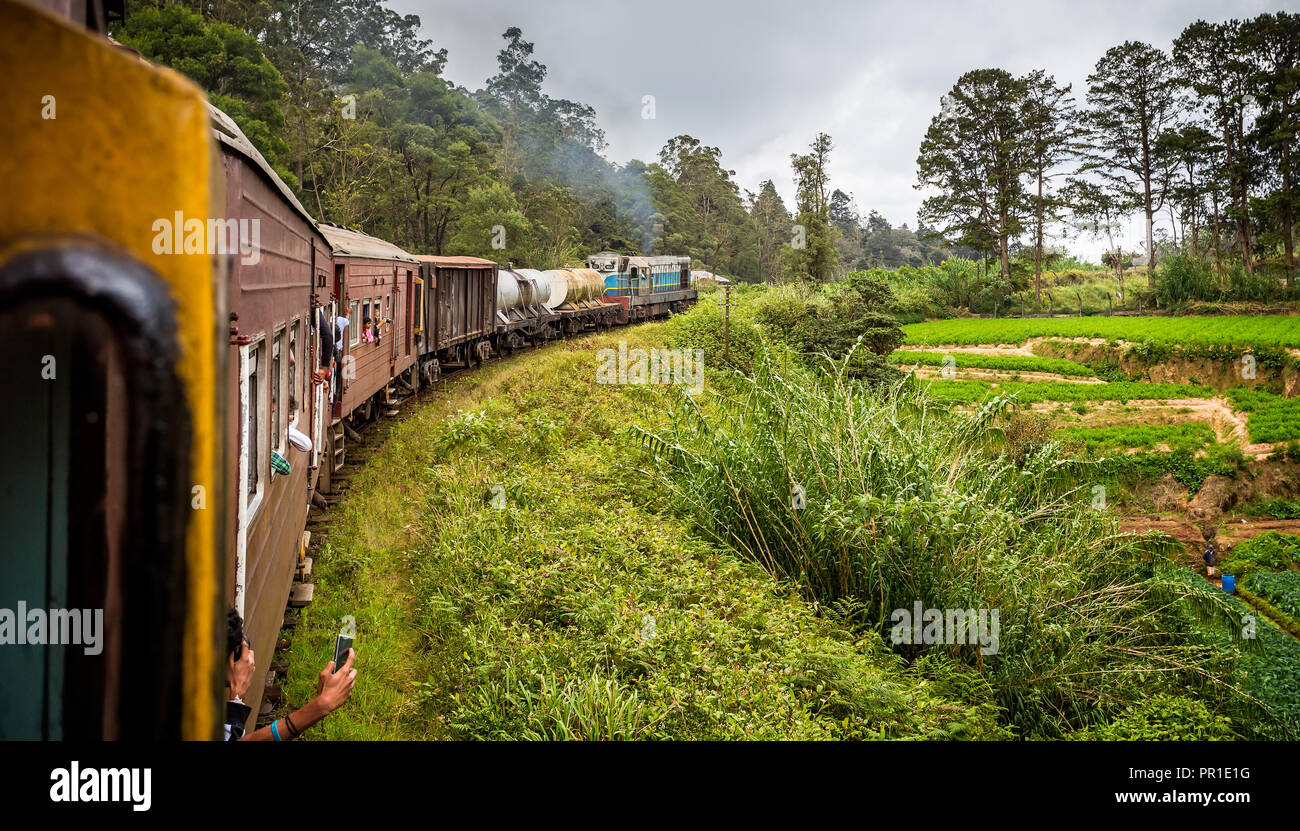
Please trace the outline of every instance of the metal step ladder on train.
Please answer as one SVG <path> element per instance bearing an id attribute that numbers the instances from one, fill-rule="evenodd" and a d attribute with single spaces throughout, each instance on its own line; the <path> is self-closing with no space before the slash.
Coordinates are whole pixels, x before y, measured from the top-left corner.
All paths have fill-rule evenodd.
<path id="1" fill-rule="evenodd" d="M 332 419 L 330 426 L 330 445 L 332 449 L 332 471 L 336 472 L 342 469 L 345 463 L 346 437 L 345 429 L 341 419 Z"/>

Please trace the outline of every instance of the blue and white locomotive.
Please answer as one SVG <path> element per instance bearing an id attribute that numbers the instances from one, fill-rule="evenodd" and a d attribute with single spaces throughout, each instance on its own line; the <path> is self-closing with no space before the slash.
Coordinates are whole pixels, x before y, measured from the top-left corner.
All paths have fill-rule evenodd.
<path id="1" fill-rule="evenodd" d="M 588 268 L 598 273 L 604 282 L 603 302 L 623 306 L 629 322 L 643 320 L 683 311 L 695 302 L 697 295 L 691 281 L 691 258 L 684 256 L 631 256 L 609 251 L 604 251 L 588 257 Z"/>

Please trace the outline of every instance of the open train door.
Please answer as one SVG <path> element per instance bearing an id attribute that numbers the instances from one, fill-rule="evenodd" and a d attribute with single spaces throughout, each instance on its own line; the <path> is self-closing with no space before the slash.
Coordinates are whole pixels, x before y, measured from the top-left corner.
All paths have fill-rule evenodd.
<path id="1" fill-rule="evenodd" d="M 405 297 L 402 326 L 404 332 L 405 354 L 408 358 L 412 353 L 412 343 L 414 323 L 414 278 L 412 270 L 407 269 L 405 275 Z"/>

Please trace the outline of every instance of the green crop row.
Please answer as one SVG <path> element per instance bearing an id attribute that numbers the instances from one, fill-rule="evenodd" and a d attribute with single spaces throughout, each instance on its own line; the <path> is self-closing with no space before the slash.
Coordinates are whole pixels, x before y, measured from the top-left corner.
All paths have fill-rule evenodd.
<path id="1" fill-rule="evenodd" d="M 987 355 L 957 352 L 946 353 L 900 350 L 891 354 L 888 359 L 890 363 L 905 365 L 943 366 L 946 358 L 952 358 L 955 368 L 981 368 L 997 370 L 1052 373 L 1066 376 L 1093 377 L 1095 372 L 1086 365 L 1063 359 L 1016 355 Z"/>
<path id="2" fill-rule="evenodd" d="M 1216 393 L 1208 387 L 1189 384 L 1152 384 L 1136 382 L 1118 382 L 1103 384 L 1086 384 L 1066 382 L 1008 382 L 994 383 L 966 380 L 933 380 L 929 382 L 931 395 L 960 403 L 975 403 L 994 393 L 1009 396 L 1014 395 L 1021 403 L 1106 401 L 1159 400 L 1214 397 Z"/>
<path id="3" fill-rule="evenodd" d="M 1270 517 L 1278 520 L 1300 519 L 1300 502 L 1279 498 L 1266 498 L 1238 505 L 1237 512 L 1252 516 Z"/>
<path id="4" fill-rule="evenodd" d="M 1236 410 L 1249 413 L 1247 427 L 1252 441 L 1274 443 L 1300 439 L 1300 398 L 1286 398 L 1258 390 L 1236 388 L 1227 390 L 1227 394 Z"/>
<path id="5" fill-rule="evenodd" d="M 1284 572 L 1258 572 L 1253 574 L 1245 581 L 1250 591 L 1266 600 L 1293 621 L 1300 621 L 1300 571 L 1286 571 Z"/>
<path id="6" fill-rule="evenodd" d="M 1270 531 L 1236 544 L 1219 566 L 1224 574 L 1231 574 L 1243 578 L 1260 572 L 1277 571 L 1284 571 L 1300 561 L 1300 536 Z"/>
<path id="7" fill-rule="evenodd" d="M 1218 344 L 1266 347 L 1300 347 L 1300 316 L 1217 316 L 1212 317 L 1110 317 L 1003 319 L 983 319 L 975 318 L 931 321 L 903 326 L 907 343 L 933 345 L 1019 344 L 1032 337 L 1096 338 L 1176 344 Z"/>
<path id="8" fill-rule="evenodd" d="M 1064 428 L 1057 431 L 1056 435 L 1063 440 L 1082 442 L 1087 450 L 1092 453 L 1109 450 L 1135 448 L 1149 449 L 1161 445 L 1168 445 L 1171 450 L 1183 450 L 1196 451 L 1214 442 L 1217 437 L 1212 427 L 1202 423 L 1188 423 L 1175 425 L 1145 425 L 1095 428 Z"/>
<path id="9" fill-rule="evenodd" d="M 1169 453 L 1112 454 L 1091 463 L 1097 477 L 1122 482 L 1159 479 L 1167 473 L 1191 492 L 1198 492 L 1210 475 L 1233 477 L 1242 464 L 1241 451 L 1236 445 L 1212 444 L 1204 456 L 1197 456 L 1190 450 L 1176 447 Z"/>
<path id="10" fill-rule="evenodd" d="M 1206 643 L 1231 654 L 1236 675 L 1231 680 L 1260 702 L 1280 723 L 1275 725 L 1263 723 L 1256 713 L 1245 711 L 1230 703 L 1220 712 L 1232 718 L 1233 726 L 1240 732 L 1253 733 L 1255 737 L 1294 740 L 1300 733 L 1300 641 L 1286 634 L 1237 597 L 1226 594 L 1188 569 L 1179 569 L 1179 575 L 1189 592 L 1203 598 L 1204 605 L 1223 603 L 1232 610 L 1229 618 L 1206 618 L 1192 614 L 1192 626 L 1201 633 Z M 1246 635 L 1248 625 L 1251 637 Z"/>

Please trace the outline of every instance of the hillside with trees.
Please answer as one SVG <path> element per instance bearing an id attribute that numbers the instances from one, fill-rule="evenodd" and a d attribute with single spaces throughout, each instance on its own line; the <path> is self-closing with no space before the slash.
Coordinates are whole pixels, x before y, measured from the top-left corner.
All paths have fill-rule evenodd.
<path id="1" fill-rule="evenodd" d="M 913 314 L 1131 310 L 1209 302 L 1274 302 L 1291 298 L 1295 280 L 1296 146 L 1300 122 L 1300 15 L 1279 12 L 1245 20 L 1193 23 L 1168 45 L 1126 42 L 1106 50 L 1079 91 L 1042 68 L 1017 76 L 995 67 L 961 74 L 942 99 L 918 150 L 917 185 L 926 196 L 915 225 L 893 222 L 836 185 L 830 171 L 835 142 L 823 132 L 789 154 L 794 191 L 788 203 L 769 179 L 747 187 L 728 166 L 726 150 L 688 133 L 670 138 L 652 160 L 611 161 L 599 115 L 590 105 L 550 95 L 547 69 L 520 27 L 503 31 L 495 72 L 473 91 L 444 77 L 448 51 L 421 37 L 419 17 L 398 15 L 377 0 L 223 1 L 186 5 L 135 0 L 113 34 L 123 43 L 194 78 L 231 115 L 314 215 L 391 240 L 413 252 L 478 255 L 541 269 L 573 262 L 599 249 L 690 255 L 696 267 L 745 282 L 831 281 L 861 270 L 888 269 L 896 293 L 911 294 Z M 1083 235 L 1107 241 L 1100 267 L 1078 262 L 1066 253 L 1069 241 Z M 1144 226 L 1140 250 L 1124 250 L 1120 230 L 1133 218 Z M 504 248 L 494 248 L 497 227 L 505 228 Z"/>
<path id="2" fill-rule="evenodd" d="M 541 269 L 574 262 L 599 249 L 691 255 L 697 267 L 747 282 L 836 278 L 855 268 L 937 264 L 949 251 L 927 228 L 895 227 L 874 211 L 861 217 L 850 196 L 829 186 L 830 136 L 818 135 L 804 153 L 790 154 L 798 192 L 788 206 L 770 180 L 746 190 L 726 166 L 723 150 L 688 134 L 670 138 L 654 160 L 610 161 L 597 113 L 588 105 L 547 94 L 547 67 L 534 58 L 534 45 L 517 26 L 503 32 L 497 72 L 472 91 L 443 77 L 448 51 L 421 37 L 419 17 L 398 15 L 376 0 L 349 0 L 345 3 L 233 0 L 186 5 L 135 0 L 113 36 L 151 60 L 174 67 L 202 85 L 217 106 L 229 113 L 315 216 L 390 240 L 413 252 L 480 255 Z M 495 226 L 506 229 L 504 249 L 492 248 Z"/>
<path id="3" fill-rule="evenodd" d="M 1113 302 L 1127 303 L 1124 266 L 1141 262 L 1146 285 L 1135 285 L 1141 299 L 1168 307 L 1199 301 L 1274 301 L 1291 298 L 1296 274 L 1294 243 L 1297 107 L 1300 102 L 1300 15 L 1282 12 L 1249 19 L 1192 23 L 1167 47 L 1130 40 L 1106 50 L 1078 94 L 1042 69 L 1017 78 L 1001 69 L 977 69 L 962 75 L 944 97 L 919 149 L 918 182 L 929 191 L 920 216 L 952 241 L 975 248 L 999 272 L 1003 299 L 1029 294 L 1034 309 L 1043 311 L 1044 267 L 1051 264 L 1049 227 L 1106 238 L 1109 244 L 1102 261 L 1116 272 Z M 1120 229 L 1131 217 L 1141 220 L 1144 231 L 1141 251 L 1122 251 L 1115 241 Z"/>

